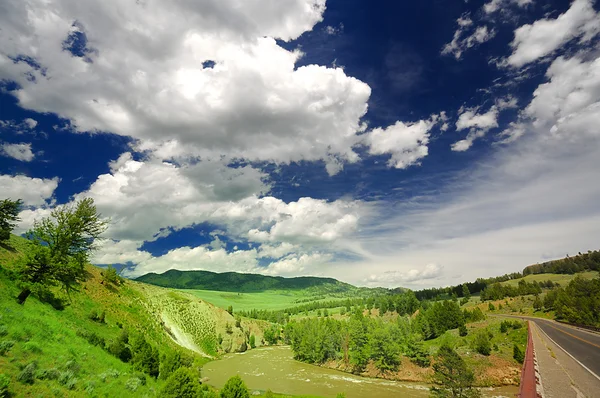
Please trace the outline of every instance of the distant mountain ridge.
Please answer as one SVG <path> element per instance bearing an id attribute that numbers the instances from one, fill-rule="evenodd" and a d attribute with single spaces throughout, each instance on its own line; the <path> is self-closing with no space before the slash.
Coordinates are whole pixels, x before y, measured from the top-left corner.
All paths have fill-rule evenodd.
<path id="1" fill-rule="evenodd" d="M 359 289 L 354 286 L 331 278 L 304 276 L 300 277 L 286 278 L 278 276 L 268 276 L 257 274 L 253 274 L 232 272 L 218 273 L 207 271 L 190 271 L 170 270 L 161 274 L 149 273 L 134 279 L 137 281 L 159 286 L 182 289 L 190 289 L 235 292 L 258 292 L 270 290 L 299 290 L 315 288 L 329 292 L 344 292 Z"/>

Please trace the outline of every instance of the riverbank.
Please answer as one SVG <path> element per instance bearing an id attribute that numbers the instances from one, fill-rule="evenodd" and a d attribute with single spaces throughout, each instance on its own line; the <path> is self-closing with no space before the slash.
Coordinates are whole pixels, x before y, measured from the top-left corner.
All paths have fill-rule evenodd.
<path id="1" fill-rule="evenodd" d="M 521 369 L 512 362 L 494 355 L 487 357 L 476 354 L 468 359 L 475 372 L 477 387 L 490 387 L 517 386 L 519 385 Z M 364 372 L 357 374 L 358 376 L 372 378 L 402 382 L 428 383 L 434 371 L 431 367 L 423 368 L 418 366 L 411 362 L 408 358 L 404 357 L 397 371 L 380 372 L 371 361 Z M 322 367 L 336 370 L 350 374 L 354 374 L 350 365 L 346 364 L 342 361 L 330 361 L 321 365 Z"/>
<path id="2" fill-rule="evenodd" d="M 216 388 L 221 388 L 230 376 L 239 375 L 244 381 L 251 391 L 265 391 L 269 389 L 274 392 L 290 396 L 311 396 L 334 397 L 339 393 L 345 393 L 347 398 L 371 397 L 390 398 L 400 396 L 410 398 L 424 398 L 429 396 L 429 384 L 413 381 L 397 381 L 380 378 L 363 377 L 324 366 L 318 366 L 304 363 L 294 360 L 292 350 L 287 346 L 272 346 L 252 350 L 242 353 L 224 355 L 221 359 L 212 361 L 204 365 L 201 375 L 209 379 L 205 382 Z M 514 386 L 502 386 L 502 387 L 481 389 L 484 397 L 513 397 L 519 390 Z"/>

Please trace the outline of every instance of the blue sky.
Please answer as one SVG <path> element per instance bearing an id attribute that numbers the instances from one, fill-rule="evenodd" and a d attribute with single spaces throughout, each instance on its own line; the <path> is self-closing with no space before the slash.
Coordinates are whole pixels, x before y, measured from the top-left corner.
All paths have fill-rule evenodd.
<path id="1" fill-rule="evenodd" d="M 0 7 L 0 196 L 24 199 L 19 233 L 57 206 L 91 196 L 102 214 L 111 218 L 111 225 L 93 260 L 96 264 L 123 264 L 129 277 L 171 269 L 252 272 L 283 276 L 314 275 L 331 276 L 357 285 L 416 288 L 446 285 L 519 270 L 532 263 L 597 248 L 600 234 L 600 131 L 600 9 L 592 0 L 558 1 L 517 0 L 386 2 L 350 0 L 293 0 L 127 1 L 79 2 L 68 0 L 8 0 Z"/>

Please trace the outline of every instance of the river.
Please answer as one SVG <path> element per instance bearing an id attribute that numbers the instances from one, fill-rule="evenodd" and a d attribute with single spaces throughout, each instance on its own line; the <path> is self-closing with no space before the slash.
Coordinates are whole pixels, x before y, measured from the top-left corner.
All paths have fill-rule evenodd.
<path id="1" fill-rule="evenodd" d="M 202 370 L 202 376 L 209 378 L 208 384 L 221 389 L 227 380 L 238 373 L 251 391 L 258 390 L 264 391 L 270 389 L 274 392 L 285 394 L 298 395 L 305 394 L 326 397 L 335 397 L 339 392 L 344 392 L 347 398 L 372 397 L 383 398 L 401 397 L 414 398 L 429 397 L 428 385 L 417 383 L 398 382 L 361 377 L 331 369 L 324 368 L 296 361 L 293 358 L 291 349 L 286 346 L 277 346 L 250 350 L 244 353 L 230 354 L 226 355 L 221 359 L 207 363 Z M 517 392 L 517 387 L 510 386 L 483 390 L 484 397 L 514 397 Z"/>

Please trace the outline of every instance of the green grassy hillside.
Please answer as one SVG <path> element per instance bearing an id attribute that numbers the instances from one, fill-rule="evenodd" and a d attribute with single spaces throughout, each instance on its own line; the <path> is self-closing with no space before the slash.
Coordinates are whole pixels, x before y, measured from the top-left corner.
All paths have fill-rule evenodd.
<path id="1" fill-rule="evenodd" d="M 155 396 L 165 382 L 135 370 L 131 364 L 122 361 L 110 353 L 108 349 L 127 329 L 130 345 L 143 338 L 161 357 L 179 355 L 199 373 L 202 364 L 221 353 L 246 350 L 248 337 L 254 334 L 257 346 L 262 345 L 264 329 L 269 326 L 266 322 L 242 319 L 238 321 L 226 311 L 201 300 L 193 295 L 127 280 L 114 284 L 104 282 L 101 268 L 87 266 L 87 280 L 68 297 L 54 288 L 50 292 L 63 301 L 61 305 L 49 295 L 33 295 L 21 306 L 15 299 L 20 290 L 16 281 L 15 267 L 28 245 L 25 239 L 12 235 L 10 242 L 0 247 L 0 383 L 9 383 L 8 389 L 16 396 Z M 103 321 L 98 320 L 101 313 Z"/>
<path id="2" fill-rule="evenodd" d="M 302 277 L 288 278 L 267 276 L 256 274 L 246 274 L 233 272 L 217 273 L 206 271 L 188 271 L 170 270 L 160 274 L 150 273 L 137 278 L 138 281 L 164 287 L 184 289 L 237 292 L 260 292 L 274 290 L 307 290 L 321 294 L 354 291 L 356 287 L 331 278 L 309 277 Z"/>
<path id="3" fill-rule="evenodd" d="M 592 279 L 598 276 L 598 271 L 584 271 L 573 274 L 555 274 L 551 273 L 541 274 L 531 274 L 519 279 L 515 279 L 507 281 L 501 282 L 501 285 L 509 285 L 514 287 L 518 286 L 519 281 L 523 280 L 529 283 L 536 281 L 537 282 L 544 282 L 549 280 L 560 285 L 564 287 L 565 286 L 578 275 L 579 275 L 587 279 Z"/>

